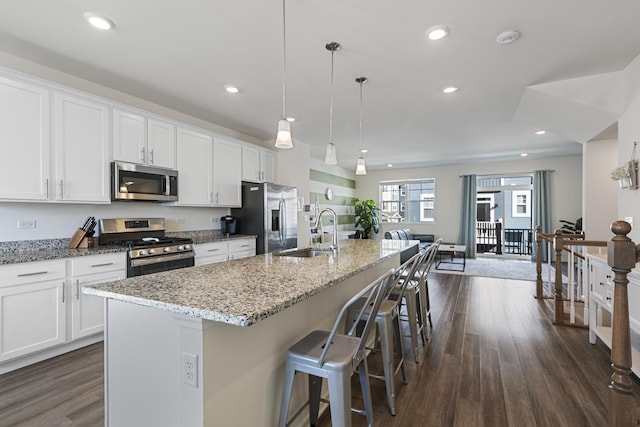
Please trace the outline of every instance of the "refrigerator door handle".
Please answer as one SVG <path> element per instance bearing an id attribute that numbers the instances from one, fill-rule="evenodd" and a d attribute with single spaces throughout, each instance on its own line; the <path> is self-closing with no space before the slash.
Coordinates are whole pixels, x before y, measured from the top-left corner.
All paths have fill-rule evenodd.
<path id="1" fill-rule="evenodd" d="M 282 206 L 283 208 L 281 213 L 282 223 L 281 230 L 282 228 L 283 242 L 283 243 L 286 247 L 287 239 L 287 224 L 288 226 L 286 199 L 282 198 Z"/>
<path id="2" fill-rule="evenodd" d="M 278 234 L 280 242 L 281 247 L 283 243 L 283 226 L 282 228 L 283 222 L 284 209 L 283 202 L 284 204 L 284 199 L 279 200 L 279 204 L 278 208 L 279 210 L 278 223 Z"/>

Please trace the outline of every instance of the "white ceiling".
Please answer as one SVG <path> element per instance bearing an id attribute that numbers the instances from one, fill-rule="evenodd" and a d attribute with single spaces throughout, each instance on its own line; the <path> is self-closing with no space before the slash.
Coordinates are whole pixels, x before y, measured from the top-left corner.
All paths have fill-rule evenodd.
<path id="1" fill-rule="evenodd" d="M 329 114 L 331 55 L 324 45 L 334 40 L 344 47 L 335 54 L 334 135 L 340 165 L 352 169 L 359 154 L 359 87 L 354 78 L 365 75 L 370 80 L 364 87 L 363 137 L 368 167 L 404 166 L 518 159 L 521 152 L 540 157 L 579 153 L 581 145 L 551 131 L 541 137 L 533 134 L 539 124 L 515 121 L 514 116 L 527 86 L 621 70 L 640 54 L 640 2 L 633 0 L 485 0 L 481 1 L 403 0 L 288 0 L 287 5 L 287 114 L 298 118 L 292 127 L 294 139 L 311 145 L 313 157 L 322 158 L 329 135 Z M 3 0 L 0 16 L 0 50 L 37 62 L 264 140 L 273 140 L 282 108 L 282 2 L 278 0 L 56 0 Z M 89 11 L 103 14 L 115 21 L 116 29 L 105 33 L 89 27 L 82 15 Z M 448 26 L 452 33 L 441 42 L 428 41 L 424 30 L 439 23 Z M 495 41 L 497 34 L 513 27 L 523 34 L 517 42 L 503 46 Z M 222 88 L 231 82 L 242 87 L 239 95 L 228 95 Z M 443 95 L 440 90 L 449 83 L 461 87 L 454 95 Z"/>

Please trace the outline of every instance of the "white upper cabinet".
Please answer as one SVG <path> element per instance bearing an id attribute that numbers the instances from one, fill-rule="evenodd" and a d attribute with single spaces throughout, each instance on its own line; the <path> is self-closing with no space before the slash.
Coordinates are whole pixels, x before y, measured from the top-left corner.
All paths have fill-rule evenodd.
<path id="1" fill-rule="evenodd" d="M 148 118 L 132 112 L 114 108 L 113 113 L 114 145 L 114 160 L 176 169 L 176 129 L 173 124 L 160 120 Z"/>
<path id="2" fill-rule="evenodd" d="M 213 187 L 214 191 L 213 206 L 230 207 L 241 207 L 241 178 L 242 156 L 242 149 L 240 144 L 230 141 L 218 138 L 214 138 L 213 167 Z"/>
<path id="3" fill-rule="evenodd" d="M 177 152 L 179 205 L 196 206 L 211 206 L 213 199 L 212 177 L 213 173 L 213 138 L 209 135 L 189 129 L 178 127 L 177 132 Z"/>
<path id="4" fill-rule="evenodd" d="M 54 126 L 55 178 L 51 189 L 56 201 L 88 203 L 110 203 L 109 166 L 109 142 L 108 109 L 107 105 L 87 99 L 56 92 L 55 97 Z"/>
<path id="5" fill-rule="evenodd" d="M 29 84 L 0 77 L 0 144 L 2 155 L 0 155 L 0 199 L 9 200 L 26 200 L 43 201 L 49 199 L 50 163 L 50 148 L 49 91 L 44 88 Z"/>
<path id="6" fill-rule="evenodd" d="M 153 119 L 147 119 L 147 140 L 148 164 L 171 169 L 176 169 L 176 127 L 172 124 L 164 121 Z"/>
<path id="7" fill-rule="evenodd" d="M 260 150 L 260 161 L 262 173 L 262 182 L 269 182 L 273 183 L 276 179 L 277 161 L 276 153 L 266 150 Z"/>
<path id="8" fill-rule="evenodd" d="M 254 182 L 274 182 L 276 169 L 276 157 L 275 153 L 267 150 L 261 149 L 257 147 L 243 146 L 242 151 L 242 180 Z"/>

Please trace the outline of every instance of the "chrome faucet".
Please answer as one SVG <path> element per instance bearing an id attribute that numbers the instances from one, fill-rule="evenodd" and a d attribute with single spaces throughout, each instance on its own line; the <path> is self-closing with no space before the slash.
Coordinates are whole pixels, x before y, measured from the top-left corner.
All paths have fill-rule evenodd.
<path id="1" fill-rule="evenodd" d="M 328 213 L 331 215 L 333 223 L 333 231 L 332 244 L 330 248 L 332 250 L 335 252 L 339 251 L 338 238 L 338 224 L 336 212 L 329 208 L 325 208 L 317 215 L 313 228 L 317 229 L 320 224 L 321 226 L 321 218 L 324 213 Z"/>

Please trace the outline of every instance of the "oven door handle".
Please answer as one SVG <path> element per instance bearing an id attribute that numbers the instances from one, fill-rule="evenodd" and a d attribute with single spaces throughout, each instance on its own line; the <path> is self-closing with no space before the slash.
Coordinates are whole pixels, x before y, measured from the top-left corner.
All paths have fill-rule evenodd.
<path id="1" fill-rule="evenodd" d="M 160 262 L 180 260 L 184 259 L 193 258 L 194 256 L 193 252 L 182 252 L 168 255 L 164 255 L 152 257 L 133 259 L 131 261 L 131 267 L 135 267 L 147 265 L 156 263 Z"/>

